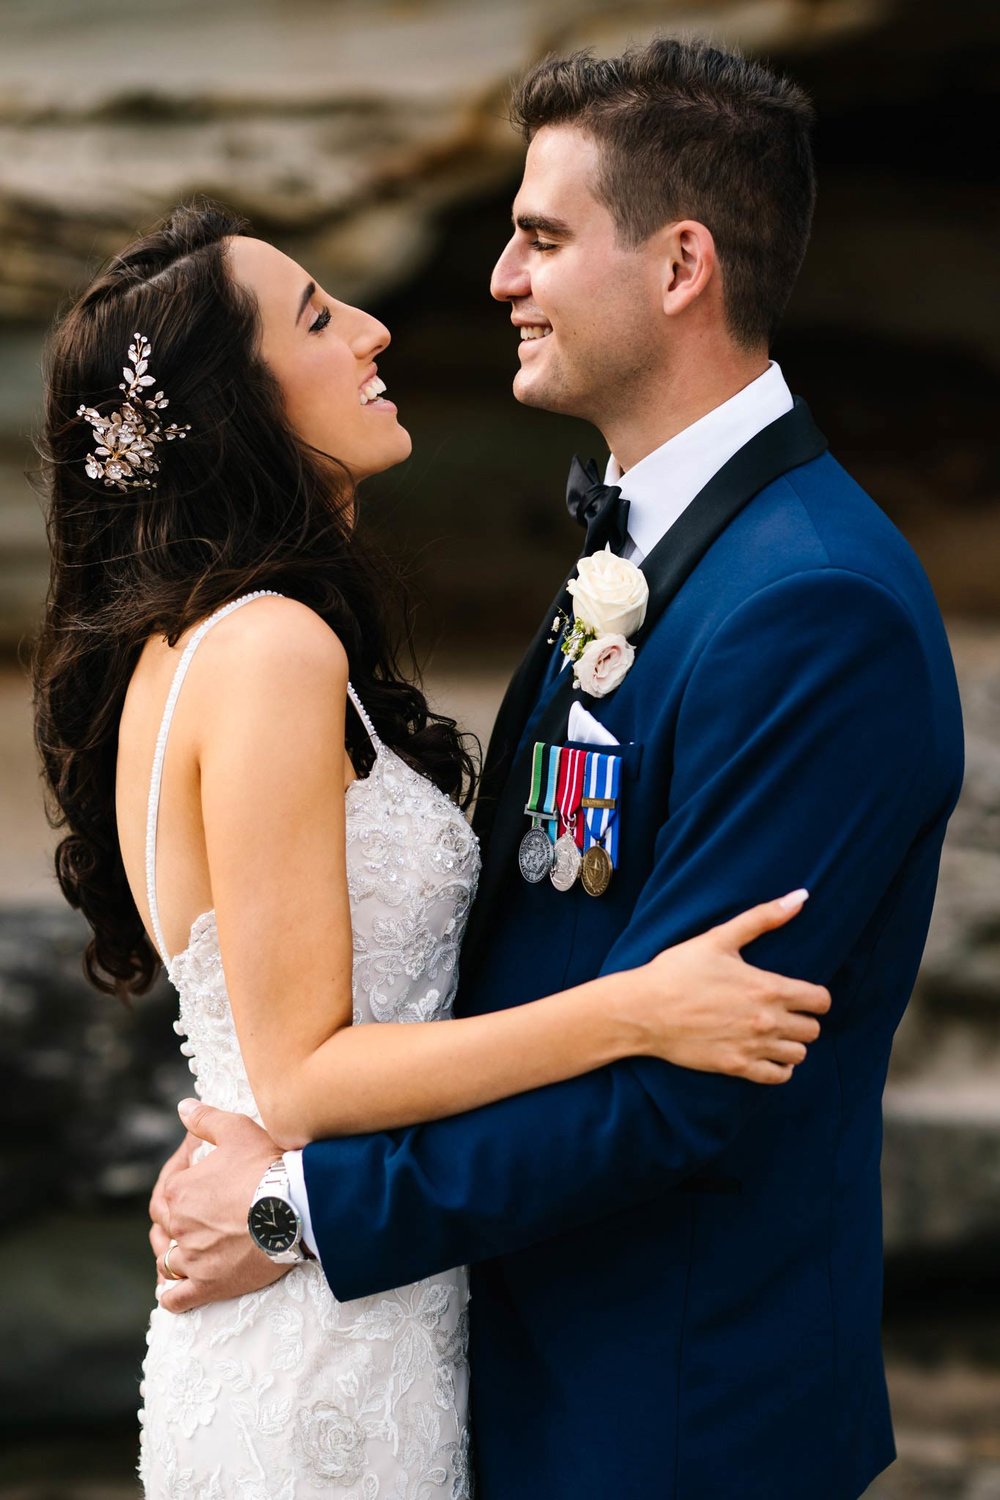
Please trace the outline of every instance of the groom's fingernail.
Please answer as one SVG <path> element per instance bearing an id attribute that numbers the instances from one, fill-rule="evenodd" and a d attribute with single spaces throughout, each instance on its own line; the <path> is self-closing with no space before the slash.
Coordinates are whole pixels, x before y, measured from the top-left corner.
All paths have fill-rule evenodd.
<path id="1" fill-rule="evenodd" d="M 806 888 L 801 888 L 786 895 L 779 900 L 779 905 L 782 909 L 789 910 L 799 907 L 809 899 L 809 892 Z"/>
<path id="2" fill-rule="evenodd" d="M 198 1101 L 192 1098 L 184 1098 L 177 1106 L 178 1112 L 182 1120 L 187 1118 L 188 1115 L 197 1107 Z"/>

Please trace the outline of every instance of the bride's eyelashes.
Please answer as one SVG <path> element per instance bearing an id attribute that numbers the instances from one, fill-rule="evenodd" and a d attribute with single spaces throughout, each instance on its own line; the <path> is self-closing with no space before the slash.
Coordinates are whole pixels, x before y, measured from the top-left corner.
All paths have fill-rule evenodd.
<path id="1" fill-rule="evenodd" d="M 324 328 L 329 324 L 331 315 L 329 308 L 323 308 L 313 324 L 309 328 L 310 333 L 317 332 Z"/>

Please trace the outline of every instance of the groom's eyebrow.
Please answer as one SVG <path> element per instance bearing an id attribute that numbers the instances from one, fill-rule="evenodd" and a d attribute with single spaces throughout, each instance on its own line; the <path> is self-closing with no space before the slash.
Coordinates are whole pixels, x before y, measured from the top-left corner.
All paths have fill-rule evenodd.
<path id="1" fill-rule="evenodd" d="M 516 227 L 526 232 L 540 232 L 564 238 L 572 238 L 572 233 L 570 227 L 565 221 L 544 215 L 532 214 L 518 214 L 514 220 Z"/>
<path id="2" fill-rule="evenodd" d="M 310 299 L 316 291 L 316 282 L 310 281 L 303 291 L 300 301 L 296 318 L 296 325 L 301 318 L 302 314 Z"/>

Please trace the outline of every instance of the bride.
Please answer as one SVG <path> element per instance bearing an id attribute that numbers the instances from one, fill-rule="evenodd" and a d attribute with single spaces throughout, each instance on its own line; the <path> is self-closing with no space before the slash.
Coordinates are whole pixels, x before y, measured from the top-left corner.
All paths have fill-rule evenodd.
<path id="1" fill-rule="evenodd" d="M 126 998 L 146 992 L 162 963 L 180 994 L 179 1022 L 201 1099 L 254 1117 L 285 1149 L 325 1135 L 392 1128 L 440 1118 L 644 1052 L 686 1067 L 783 1082 L 817 1034 L 825 992 L 750 968 L 737 955 L 751 935 L 743 918 L 663 953 L 649 965 L 485 1017 L 450 1020 L 463 929 L 477 882 L 479 851 L 465 816 L 474 770 L 454 722 L 430 711 L 418 686 L 400 670 L 390 625 L 395 588 L 356 526 L 356 484 L 407 457 L 411 445 L 375 364 L 390 338 L 378 320 L 333 298 L 294 262 L 215 204 L 185 206 L 112 259 L 54 329 L 47 351 L 45 436 L 53 575 L 35 664 L 37 737 L 57 821 L 68 829 L 55 856 L 61 890 L 92 926 L 85 971 L 97 989 Z M 181 1315 L 152 1310 L 145 1367 L 141 1474 L 149 1500 L 298 1500 L 468 1496 L 464 1270 L 349 1304 L 336 1302 L 317 1262 L 306 1259 L 262 1291 Z M 801 898 L 760 909 L 756 932 L 795 916 Z"/>

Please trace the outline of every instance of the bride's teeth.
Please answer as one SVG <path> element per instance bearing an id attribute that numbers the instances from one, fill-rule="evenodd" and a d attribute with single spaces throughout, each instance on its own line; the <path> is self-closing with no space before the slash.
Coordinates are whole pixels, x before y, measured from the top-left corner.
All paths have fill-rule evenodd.
<path id="1" fill-rule="evenodd" d="M 548 336 L 551 332 L 551 328 L 540 325 L 521 326 L 521 340 L 523 341 L 541 338 Z"/>
<path id="2" fill-rule="evenodd" d="M 380 377 L 375 376 L 360 389 L 360 402 L 362 406 L 378 399 L 387 389 L 385 382 Z"/>

